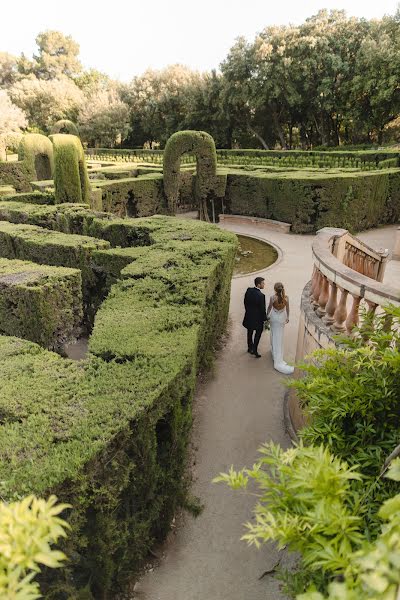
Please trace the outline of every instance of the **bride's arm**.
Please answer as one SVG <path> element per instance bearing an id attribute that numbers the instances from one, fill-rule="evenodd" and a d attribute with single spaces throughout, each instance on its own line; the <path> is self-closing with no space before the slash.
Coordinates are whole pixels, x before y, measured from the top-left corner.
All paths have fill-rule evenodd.
<path id="1" fill-rule="evenodd" d="M 269 317 L 269 315 L 271 311 L 273 303 L 273 299 L 271 296 L 269 303 L 269 305 L 267 311 L 267 320 Z"/>

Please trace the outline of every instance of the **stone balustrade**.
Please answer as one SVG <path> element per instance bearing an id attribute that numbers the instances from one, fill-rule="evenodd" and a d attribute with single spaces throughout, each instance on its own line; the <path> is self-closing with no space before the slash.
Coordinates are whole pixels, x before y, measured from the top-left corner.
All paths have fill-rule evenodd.
<path id="1" fill-rule="evenodd" d="M 387 304 L 400 305 L 400 285 L 395 288 L 383 283 L 386 265 L 388 260 L 388 252 L 374 250 L 350 234 L 346 229 L 324 228 L 317 233 L 312 248 L 314 267 L 311 281 L 305 287 L 302 294 L 296 357 L 296 363 L 300 363 L 315 350 L 335 345 L 335 334 L 353 335 L 355 326 L 359 326 L 364 314 L 375 315 Z M 293 430 L 297 430 L 304 426 L 304 416 L 295 394 L 292 389 L 287 402 L 287 421 Z M 363 333 L 363 339 L 368 340 L 367 328 Z"/>
<path id="2" fill-rule="evenodd" d="M 313 306 L 316 314 L 333 333 L 345 333 L 350 334 L 360 321 L 361 307 L 366 305 L 368 313 L 373 314 L 378 308 L 390 303 L 400 306 L 400 290 L 391 287 L 382 283 L 388 258 L 388 252 L 374 250 L 350 234 L 347 230 L 330 228 L 324 228 L 318 232 L 312 247 L 314 263 L 314 270 L 309 291 L 309 301 Z"/>

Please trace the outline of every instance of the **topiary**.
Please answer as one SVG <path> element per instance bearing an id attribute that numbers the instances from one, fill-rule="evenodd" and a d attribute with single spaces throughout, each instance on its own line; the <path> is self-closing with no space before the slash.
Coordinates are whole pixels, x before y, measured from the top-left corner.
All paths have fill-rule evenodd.
<path id="1" fill-rule="evenodd" d="M 79 132 L 78 128 L 75 123 L 67 119 L 61 119 L 54 124 L 51 129 L 51 134 L 67 134 L 74 135 L 79 137 Z"/>
<path id="2" fill-rule="evenodd" d="M 195 188 L 195 197 L 199 206 L 200 218 L 209 221 L 207 206 L 207 198 L 215 186 L 216 178 L 217 158 L 215 144 L 212 136 L 205 132 L 199 131 L 188 130 L 175 133 L 171 136 L 167 142 L 164 153 L 164 163 L 163 167 L 164 179 L 164 190 L 167 197 L 169 209 L 173 213 L 175 212 L 179 194 L 179 180 L 181 156 L 186 153 L 194 154 L 196 158 L 197 168 L 197 172 Z"/>
<path id="3" fill-rule="evenodd" d="M 53 155 L 53 147 L 50 141 L 46 136 L 39 134 L 26 134 L 21 140 L 18 149 L 18 160 L 24 162 L 26 167 L 32 174 L 32 178 L 38 181 L 52 179 L 54 166 Z"/>
<path id="4" fill-rule="evenodd" d="M 74 203 L 84 203 L 89 204 L 90 194 L 90 186 L 83 147 L 79 139 L 75 135 L 65 134 L 56 134 L 51 136 L 54 149 L 54 169 L 55 203 L 69 202 Z"/>

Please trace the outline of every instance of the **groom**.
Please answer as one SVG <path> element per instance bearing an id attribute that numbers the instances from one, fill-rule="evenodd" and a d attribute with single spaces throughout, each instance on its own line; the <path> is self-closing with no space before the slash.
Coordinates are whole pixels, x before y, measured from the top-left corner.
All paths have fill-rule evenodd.
<path id="1" fill-rule="evenodd" d="M 264 289 L 264 278 L 260 277 L 256 277 L 254 281 L 254 287 L 247 289 L 244 299 L 245 313 L 243 325 L 247 330 L 247 338 L 248 352 L 258 358 L 262 357 L 258 352 L 258 345 L 263 331 L 264 323 L 267 319 L 266 310 L 266 304 L 265 297 L 261 290 Z"/>

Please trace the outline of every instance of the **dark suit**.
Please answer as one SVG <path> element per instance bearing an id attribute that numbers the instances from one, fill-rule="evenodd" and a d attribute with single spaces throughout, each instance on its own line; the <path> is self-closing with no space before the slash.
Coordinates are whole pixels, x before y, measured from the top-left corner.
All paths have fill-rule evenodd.
<path id="1" fill-rule="evenodd" d="M 266 305 L 265 296 L 258 287 L 247 288 L 244 299 L 245 313 L 243 325 L 247 330 L 247 336 L 248 350 L 249 350 L 256 354 L 258 351 L 258 346 L 263 330 L 264 322 L 267 318 L 266 311 Z"/>

